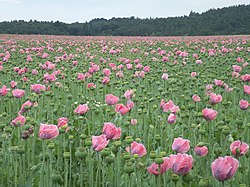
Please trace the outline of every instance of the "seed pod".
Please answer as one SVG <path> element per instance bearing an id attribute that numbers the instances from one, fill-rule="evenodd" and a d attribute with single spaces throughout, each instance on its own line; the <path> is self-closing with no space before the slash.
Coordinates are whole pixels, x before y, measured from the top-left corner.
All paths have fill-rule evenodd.
<path id="1" fill-rule="evenodd" d="M 210 185 L 209 186 L 209 181 L 206 179 L 201 179 L 198 184 L 199 187 L 209 187 Z"/>
<path id="2" fill-rule="evenodd" d="M 164 161 L 162 157 L 157 157 L 155 160 L 156 163 L 159 164 L 163 164 Z"/>
<path id="3" fill-rule="evenodd" d="M 174 183 L 177 183 L 178 182 L 180 178 L 179 175 L 173 174 L 172 174 L 171 178 Z"/>
<path id="4" fill-rule="evenodd" d="M 63 179 L 62 178 L 60 174 L 55 174 L 54 172 L 51 176 L 52 181 L 56 183 L 61 183 L 59 182 Z"/>
<path id="5" fill-rule="evenodd" d="M 17 153 L 20 154 L 24 154 L 25 152 L 25 148 L 22 146 L 18 146 L 17 149 Z"/>
<path id="6" fill-rule="evenodd" d="M 75 153 L 76 158 L 79 159 L 83 159 L 87 156 L 87 152 L 82 150 L 78 149 Z"/>
<path id="7" fill-rule="evenodd" d="M 194 177 L 193 176 L 190 172 L 189 173 L 183 176 L 182 178 L 184 182 L 188 183 L 192 182 Z"/>
<path id="8" fill-rule="evenodd" d="M 134 168 L 131 162 L 129 162 L 125 165 L 124 170 L 124 172 L 128 174 L 129 175 L 134 172 Z"/>
<path id="9" fill-rule="evenodd" d="M 54 149 L 55 148 L 55 144 L 52 142 L 48 144 L 48 148 L 50 149 Z"/>
<path id="10" fill-rule="evenodd" d="M 64 158 L 66 159 L 70 158 L 71 154 L 70 156 L 70 152 L 64 152 L 63 155 Z"/>

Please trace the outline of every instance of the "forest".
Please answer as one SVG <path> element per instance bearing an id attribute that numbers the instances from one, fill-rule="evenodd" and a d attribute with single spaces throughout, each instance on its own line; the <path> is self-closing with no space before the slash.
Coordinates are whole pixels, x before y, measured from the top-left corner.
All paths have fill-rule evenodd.
<path id="1" fill-rule="evenodd" d="M 188 16 L 160 18 L 149 18 L 143 19 L 132 16 L 128 18 L 113 18 L 109 19 L 99 18 L 94 19 L 88 22 L 81 23 L 77 22 L 68 24 L 60 21 L 45 21 L 29 20 L 31 21 L 17 20 L 0 22 L 0 34 L 31 34 L 54 35 L 72 35 L 79 36 L 77 35 L 92 36 L 185 36 L 218 35 L 233 35 L 250 34 L 250 5 L 239 5 L 224 8 L 212 9 L 202 13 L 198 13 L 191 11 Z"/>

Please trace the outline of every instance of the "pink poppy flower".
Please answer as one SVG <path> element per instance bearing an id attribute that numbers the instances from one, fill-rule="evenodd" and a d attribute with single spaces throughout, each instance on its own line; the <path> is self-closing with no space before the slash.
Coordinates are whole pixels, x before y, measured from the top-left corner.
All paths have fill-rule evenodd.
<path id="1" fill-rule="evenodd" d="M 76 113 L 82 115 L 86 113 L 89 109 L 87 104 L 82 104 L 78 106 L 74 111 Z"/>
<path id="2" fill-rule="evenodd" d="M 59 131 L 57 126 L 56 125 L 40 124 L 39 135 L 38 135 L 40 139 L 45 139 L 49 140 L 54 138 L 58 136 L 59 135 Z"/>
<path id="3" fill-rule="evenodd" d="M 110 76 L 111 75 L 111 71 L 107 68 L 104 68 L 103 70 L 103 74 L 106 76 Z"/>
<path id="4" fill-rule="evenodd" d="M 202 110 L 203 118 L 209 121 L 214 120 L 216 117 L 218 113 L 216 110 L 206 108 Z"/>
<path id="5" fill-rule="evenodd" d="M 68 124 L 68 118 L 64 117 L 60 118 L 58 118 L 57 123 L 58 121 L 57 127 L 59 128 Z"/>
<path id="6" fill-rule="evenodd" d="M 241 66 L 235 65 L 231 66 L 233 67 L 234 72 L 240 72 L 242 70 Z"/>
<path id="7" fill-rule="evenodd" d="M 120 139 L 121 135 L 121 130 L 120 126 L 119 128 L 114 125 L 113 123 L 109 122 L 105 123 L 104 124 L 102 133 L 105 134 L 107 139 L 111 139 L 113 140 Z"/>
<path id="8" fill-rule="evenodd" d="M 197 155 L 202 157 L 207 155 L 208 153 L 208 148 L 205 146 L 196 146 L 194 149 L 194 151 Z"/>
<path id="9" fill-rule="evenodd" d="M 190 148 L 190 141 L 186 139 L 181 138 L 179 137 L 180 138 L 175 138 L 173 143 L 172 146 L 172 150 L 173 150 L 179 153 L 186 153 Z"/>
<path id="10" fill-rule="evenodd" d="M 210 96 L 210 100 L 211 104 L 216 104 L 221 102 L 222 100 L 222 96 L 218 94 L 218 95 L 214 93 L 211 93 Z"/>
<path id="11" fill-rule="evenodd" d="M 197 72 L 192 72 L 191 75 L 191 77 L 196 77 L 197 76 Z"/>
<path id="12" fill-rule="evenodd" d="M 167 123 L 168 122 L 170 124 L 175 124 L 176 122 L 177 117 L 176 114 L 172 114 L 172 112 L 168 117 Z"/>
<path id="13" fill-rule="evenodd" d="M 201 100 L 199 96 L 195 94 L 195 95 L 192 96 L 193 101 L 196 102 L 200 102 L 200 100 Z"/>
<path id="14" fill-rule="evenodd" d="M 115 110 L 118 114 L 119 113 L 123 115 L 127 113 L 127 111 L 128 113 L 130 109 L 126 107 L 128 106 L 125 106 L 122 104 L 118 104 L 115 106 Z"/>
<path id="15" fill-rule="evenodd" d="M 250 74 L 247 74 L 243 75 L 240 77 L 243 82 L 250 82 Z"/>
<path id="16" fill-rule="evenodd" d="M 126 104 L 126 106 L 130 111 L 134 106 L 134 102 L 130 100 L 128 100 Z"/>
<path id="17" fill-rule="evenodd" d="M 110 78 L 106 76 L 106 77 L 103 78 L 102 83 L 102 84 L 106 84 L 110 82 Z"/>
<path id="18" fill-rule="evenodd" d="M 119 99 L 120 98 L 112 94 L 107 94 L 105 98 L 105 101 L 107 105 L 114 105 L 118 103 Z"/>
<path id="19" fill-rule="evenodd" d="M 107 141 L 107 138 L 105 134 L 103 134 L 99 136 L 92 136 L 92 146 L 95 151 L 100 151 L 102 150 L 108 145 L 109 141 L 108 139 Z"/>
<path id="20" fill-rule="evenodd" d="M 156 176 L 160 175 L 159 174 L 164 174 L 167 170 L 171 169 L 171 167 L 170 158 L 166 157 L 164 159 L 163 157 L 163 162 L 164 163 L 160 164 L 160 173 L 159 172 L 159 164 L 158 164 L 155 162 L 148 167 L 147 170 L 150 173 Z"/>
<path id="21" fill-rule="evenodd" d="M 27 101 L 21 106 L 21 110 L 18 112 L 21 114 L 28 111 L 28 109 L 30 109 L 33 105 L 33 103 L 29 100 Z"/>
<path id="22" fill-rule="evenodd" d="M 20 89 L 16 89 L 12 91 L 12 95 L 16 98 L 20 98 L 23 97 L 24 93 L 25 95 L 25 91 Z"/>
<path id="23" fill-rule="evenodd" d="M 21 126 L 25 124 L 26 120 L 26 118 L 24 116 L 20 115 L 19 115 L 14 119 L 12 120 L 11 125 L 16 126 Z"/>
<path id="24" fill-rule="evenodd" d="M 249 145 L 247 143 L 243 142 L 239 141 L 241 140 L 236 140 L 238 141 L 234 141 L 230 146 L 230 149 L 233 155 L 236 156 L 241 156 L 245 155 L 248 151 L 249 149 Z"/>
<path id="25" fill-rule="evenodd" d="M 237 78 L 241 75 L 237 72 L 233 72 L 232 75 L 233 78 Z"/>
<path id="26" fill-rule="evenodd" d="M 249 102 L 246 100 L 240 100 L 239 105 L 240 105 L 240 109 L 244 110 L 248 110 L 247 109 L 249 106 Z"/>
<path id="27" fill-rule="evenodd" d="M 13 81 L 11 81 L 10 84 L 11 88 L 15 88 L 17 86 L 17 82 Z"/>
<path id="28" fill-rule="evenodd" d="M 34 92 L 38 94 L 42 93 L 41 92 L 41 91 L 45 91 L 46 89 L 47 88 L 43 85 L 39 84 L 34 84 L 30 86 L 30 89 Z"/>
<path id="29" fill-rule="evenodd" d="M 149 66 L 145 66 L 143 69 L 144 72 L 149 72 L 150 71 L 150 67 Z"/>
<path id="30" fill-rule="evenodd" d="M 244 90 L 244 93 L 249 94 L 250 94 L 250 86 L 246 85 L 243 86 Z"/>
<path id="31" fill-rule="evenodd" d="M 32 75 L 37 75 L 38 73 L 39 72 L 35 69 L 32 70 Z"/>
<path id="32" fill-rule="evenodd" d="M 135 141 L 133 141 L 130 146 L 126 148 L 126 151 L 131 153 L 131 155 L 138 154 L 139 157 L 142 157 L 147 154 L 147 151 L 144 145 L 140 143 L 138 143 Z"/>
<path id="33" fill-rule="evenodd" d="M 92 88 L 96 88 L 96 85 L 93 83 L 88 83 L 87 88 L 90 88 L 88 89 Z"/>
<path id="34" fill-rule="evenodd" d="M 224 82 L 221 80 L 219 80 L 215 79 L 214 82 L 215 85 L 218 86 L 222 86 Z"/>
<path id="35" fill-rule="evenodd" d="M 169 101 L 165 103 L 166 102 L 162 99 L 160 103 L 160 107 L 162 108 L 163 112 L 168 112 L 169 111 L 173 113 L 175 113 L 179 111 L 180 110 L 178 106 L 176 106 L 172 100 L 169 100 Z"/>
<path id="36" fill-rule="evenodd" d="M 131 99 L 134 94 L 134 91 L 131 89 L 127 90 L 124 94 L 125 98 L 130 99 Z"/>
<path id="37" fill-rule="evenodd" d="M 5 84 L 0 90 L 0 94 L 1 96 L 5 96 L 10 90 L 10 88 L 9 90 Z"/>
<path id="38" fill-rule="evenodd" d="M 172 166 L 171 167 L 173 172 L 178 175 L 185 175 L 190 172 L 191 168 L 192 170 L 193 163 L 193 159 L 191 155 L 188 155 L 184 153 L 184 154 L 179 153 L 176 155 L 170 155 L 170 162 Z"/>
<path id="39" fill-rule="evenodd" d="M 212 170 L 212 174 L 217 180 L 221 181 L 225 181 L 231 179 L 235 174 L 238 168 L 239 164 L 238 160 L 237 160 L 230 156 L 226 156 L 224 157 L 220 157 L 213 162 L 212 162 L 211 166 Z"/>
<path id="40" fill-rule="evenodd" d="M 162 78 L 162 80 L 168 80 L 168 74 L 167 73 L 163 73 Z"/>
<path id="41" fill-rule="evenodd" d="M 130 125 L 136 125 L 137 123 L 137 119 L 131 119 L 130 123 L 132 124 Z"/>

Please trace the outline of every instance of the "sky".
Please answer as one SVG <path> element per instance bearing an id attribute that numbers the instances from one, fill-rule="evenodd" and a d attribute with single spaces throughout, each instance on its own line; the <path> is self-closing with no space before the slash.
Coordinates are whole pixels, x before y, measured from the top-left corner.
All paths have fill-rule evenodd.
<path id="1" fill-rule="evenodd" d="M 250 0 L 122 0 L 124 1 L 118 0 L 0 0 L 0 21 L 22 20 L 29 21 L 30 19 L 40 21 L 60 21 L 68 23 L 89 21 L 95 18 L 103 18 L 110 19 L 113 17 L 130 17 L 132 16 L 142 18 L 171 17 L 188 15 L 192 11 L 201 13 L 213 8 L 216 9 L 236 5 L 243 4 L 247 5 L 250 4 Z"/>

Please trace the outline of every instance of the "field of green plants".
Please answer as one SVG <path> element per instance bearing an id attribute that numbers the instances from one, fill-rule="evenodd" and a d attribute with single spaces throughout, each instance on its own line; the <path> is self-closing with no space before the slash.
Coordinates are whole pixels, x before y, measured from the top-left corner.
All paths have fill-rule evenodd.
<path id="1" fill-rule="evenodd" d="M 110 187 L 210 187 L 215 186 L 250 187 L 250 155 L 248 150 L 250 141 L 250 115 L 249 111 L 250 87 L 250 36 L 168 37 L 81 37 L 0 35 L 0 187 L 97 187 L 101 186 Z"/>

